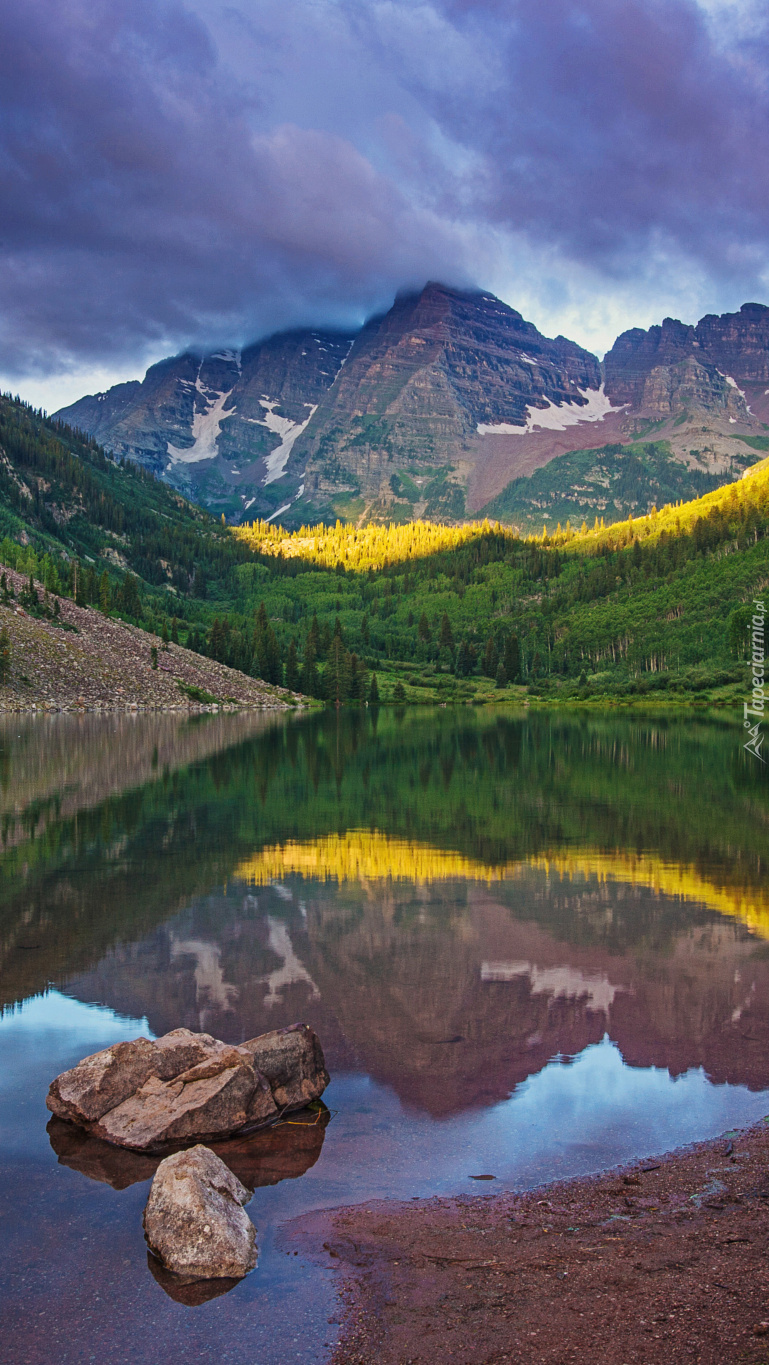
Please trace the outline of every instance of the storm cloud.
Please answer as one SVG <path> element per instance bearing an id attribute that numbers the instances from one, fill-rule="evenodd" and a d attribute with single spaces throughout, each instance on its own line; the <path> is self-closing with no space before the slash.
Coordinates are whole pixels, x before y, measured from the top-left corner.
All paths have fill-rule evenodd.
<path id="1" fill-rule="evenodd" d="M 707 0 L 441 0 L 423 4 L 384 0 L 59 0 L 0 0 L 0 372 L 19 376 L 134 362 L 187 345 L 245 341 L 276 328 L 307 323 L 352 324 L 428 278 L 493 288 L 537 321 L 587 342 L 671 311 L 697 313 L 766 296 L 769 266 L 769 40 L 765 5 Z"/>

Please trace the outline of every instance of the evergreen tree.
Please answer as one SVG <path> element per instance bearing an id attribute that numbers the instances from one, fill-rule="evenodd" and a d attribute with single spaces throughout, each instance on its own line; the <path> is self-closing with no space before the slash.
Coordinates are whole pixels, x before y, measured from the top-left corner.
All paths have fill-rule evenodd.
<path id="1" fill-rule="evenodd" d="M 121 601 L 120 605 L 124 614 L 134 619 L 141 619 L 142 613 L 141 600 L 139 594 L 137 578 L 133 574 L 127 573 L 123 582 L 121 592 Z"/>
<path id="2" fill-rule="evenodd" d="M 426 643 L 429 643 L 431 639 L 431 633 L 428 619 L 426 613 L 423 611 L 418 624 L 418 638 Z"/>
<path id="3" fill-rule="evenodd" d="M 110 610 L 110 587 L 109 578 L 106 570 L 104 570 L 99 581 L 99 607 L 104 615 L 108 615 Z"/>
<path id="4" fill-rule="evenodd" d="M 499 657 L 497 647 L 493 637 L 491 635 L 487 641 L 483 657 L 482 670 L 485 676 L 491 678 L 495 678 L 499 662 Z"/>
<path id="5" fill-rule="evenodd" d="M 179 645 L 179 638 L 178 619 L 175 615 L 172 620 L 171 638 L 171 642 Z"/>
<path id="6" fill-rule="evenodd" d="M 22 605 L 28 609 L 34 611 L 39 605 L 39 599 L 34 579 L 33 573 L 30 571 L 28 583 L 21 592 L 19 600 Z"/>
<path id="7" fill-rule="evenodd" d="M 282 663 L 279 643 L 275 632 L 267 617 L 263 602 L 259 610 L 253 638 L 254 652 L 253 670 L 257 676 L 274 685 L 280 685 L 282 681 Z"/>
<path id="8" fill-rule="evenodd" d="M 349 699 L 353 701 L 361 701 L 365 700 L 365 675 L 362 663 L 359 660 L 357 654 L 353 652 L 349 656 L 349 673 L 350 677 L 349 686 Z"/>
<path id="9" fill-rule="evenodd" d="M 507 685 L 508 679 L 504 663 L 501 659 L 496 672 L 496 677 L 495 679 L 497 688 L 503 688 Z"/>
<path id="10" fill-rule="evenodd" d="M 463 640 L 460 645 L 457 654 L 455 668 L 456 675 L 460 677 L 467 677 L 473 672 L 476 660 L 475 657 L 475 652 L 467 642 Z"/>
<path id="11" fill-rule="evenodd" d="M 439 647 L 453 651 L 454 645 L 453 633 L 447 612 L 444 611 L 441 622 L 439 638 Z"/>
<path id="12" fill-rule="evenodd" d="M 514 634 L 507 637 L 505 643 L 503 659 L 507 680 L 512 683 L 518 682 L 521 674 L 521 657 L 518 636 Z"/>
<path id="13" fill-rule="evenodd" d="M 314 612 L 310 628 L 307 635 L 305 650 L 305 657 L 308 646 L 311 649 L 314 662 L 318 658 L 320 647 L 320 630 L 317 616 Z"/>
<path id="14" fill-rule="evenodd" d="M 350 656 L 346 650 L 340 636 L 335 634 L 330 647 L 328 659 L 324 673 L 324 690 L 326 699 L 340 704 L 348 699 L 350 692 L 351 671 L 350 662 Z"/>
<path id="15" fill-rule="evenodd" d="M 301 677 L 301 691 L 307 696 L 319 697 L 320 693 L 319 679 L 317 667 L 315 645 L 310 631 L 306 639 L 305 644 Z"/>
<path id="16" fill-rule="evenodd" d="M 210 657 L 218 662 L 223 662 L 226 639 L 222 623 L 217 615 L 214 620 L 208 634 L 207 647 L 207 652 Z"/>
<path id="17" fill-rule="evenodd" d="M 379 692 L 376 673 L 372 673 L 368 699 L 370 704 L 375 705 L 379 703 Z"/>
<path id="18" fill-rule="evenodd" d="M 85 573 L 83 573 L 83 567 L 80 560 L 72 560 L 72 600 L 73 598 L 76 606 L 87 606 L 86 587 Z"/>
<path id="19" fill-rule="evenodd" d="M 290 641 L 286 657 L 285 670 L 285 685 L 287 689 L 293 692 L 299 691 L 300 685 L 300 675 L 297 650 L 295 641 L 292 637 Z"/>
<path id="20" fill-rule="evenodd" d="M 403 704 L 406 700 L 406 693 L 402 681 L 398 680 L 395 685 L 393 691 L 393 701 L 397 704 Z"/>
<path id="21" fill-rule="evenodd" d="M 49 554 L 44 557 L 43 564 L 43 580 L 46 590 L 55 595 L 60 595 L 62 591 L 62 586 L 59 574 L 56 566 Z"/>

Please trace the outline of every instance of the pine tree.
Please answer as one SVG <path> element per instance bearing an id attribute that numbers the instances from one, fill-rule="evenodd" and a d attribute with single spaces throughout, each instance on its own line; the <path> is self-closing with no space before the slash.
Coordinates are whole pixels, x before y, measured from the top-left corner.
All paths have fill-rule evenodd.
<path id="1" fill-rule="evenodd" d="M 305 642 L 301 680 L 301 690 L 306 695 L 316 697 L 320 696 L 320 689 L 316 658 L 316 653 L 311 630 Z"/>
<path id="2" fill-rule="evenodd" d="M 395 685 L 393 691 L 393 701 L 397 704 L 403 704 L 406 700 L 406 693 L 402 681 L 398 680 Z"/>
<path id="3" fill-rule="evenodd" d="M 353 652 L 349 656 L 349 699 L 355 701 L 361 701 L 365 700 L 365 676 L 363 666 L 359 660 L 357 654 Z"/>
<path id="4" fill-rule="evenodd" d="M 172 620 L 171 638 L 171 642 L 177 645 L 179 644 L 179 638 L 178 619 L 175 615 Z"/>
<path id="5" fill-rule="evenodd" d="M 297 650 L 295 641 L 292 637 L 290 641 L 286 657 L 285 672 L 285 685 L 287 689 L 293 692 L 298 692 L 300 685 L 300 675 Z"/>
<path id="6" fill-rule="evenodd" d="M 467 642 L 463 640 L 458 649 L 455 667 L 455 672 L 458 677 L 467 677 L 473 672 L 476 660 L 475 652 Z"/>
<path id="7" fill-rule="evenodd" d="M 368 699 L 370 704 L 375 705 L 379 703 L 379 692 L 376 673 L 372 673 Z"/>
<path id="8" fill-rule="evenodd" d="M 495 678 L 499 662 L 499 656 L 495 641 L 491 635 L 487 641 L 484 653 L 482 667 L 484 675 L 490 678 Z"/>
<path id="9" fill-rule="evenodd" d="M 225 639 L 222 624 L 217 616 L 214 620 L 208 634 L 207 648 L 207 652 L 210 657 L 218 662 L 222 662 L 224 649 Z"/>
<path id="10" fill-rule="evenodd" d="M 110 610 L 110 587 L 109 578 L 106 570 L 104 570 L 99 581 L 99 607 L 104 615 L 108 615 Z"/>
<path id="11" fill-rule="evenodd" d="M 507 685 L 508 679 L 505 667 L 504 662 L 500 660 L 496 673 L 495 679 L 497 688 L 503 688 Z"/>
<path id="12" fill-rule="evenodd" d="M 439 646 L 453 651 L 454 641 L 451 626 L 447 612 L 444 611 L 441 622 L 439 638 Z"/>
<path id="13" fill-rule="evenodd" d="M 277 636 L 267 616 L 266 608 L 262 602 L 258 611 L 253 637 L 253 658 L 252 671 L 265 681 L 274 685 L 281 685 L 283 672 L 280 648 Z"/>
<path id="14" fill-rule="evenodd" d="M 418 635 L 419 639 L 427 643 L 429 643 L 431 639 L 431 633 L 428 619 L 426 613 L 423 611 L 418 624 Z"/>
<path id="15" fill-rule="evenodd" d="M 517 635 L 509 635 L 505 642 L 503 661 L 508 682 L 514 683 L 519 680 L 521 672 L 521 664 L 520 645 Z"/>
<path id="16" fill-rule="evenodd" d="M 120 590 L 119 606 L 124 614 L 134 619 L 141 619 L 142 613 L 141 600 L 139 595 L 137 578 L 133 574 L 127 573 Z"/>
<path id="17" fill-rule="evenodd" d="M 339 635 L 334 635 L 329 652 L 328 660 L 324 673 L 324 689 L 327 700 L 340 704 L 348 699 L 350 692 L 351 671 L 350 664 L 350 657 Z"/>

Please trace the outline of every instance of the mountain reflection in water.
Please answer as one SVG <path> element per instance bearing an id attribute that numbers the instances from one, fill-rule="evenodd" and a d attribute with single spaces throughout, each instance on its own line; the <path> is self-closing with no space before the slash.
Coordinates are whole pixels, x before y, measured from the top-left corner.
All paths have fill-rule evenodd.
<path id="1" fill-rule="evenodd" d="M 159 1359 L 269 1365 L 327 1359 L 339 1317 L 330 1272 L 286 1251 L 287 1224 L 307 1211 L 354 1202 L 526 1186 L 582 1173 L 723 1131 L 766 1114 L 769 1088 L 769 922 L 766 869 L 769 793 L 766 771 L 742 752 L 739 728 L 689 719 L 480 712 L 463 708 L 286 716 L 133 716 L 0 718 L 0 1169 L 4 1256 L 0 1272 L 5 1334 L 13 1359 L 36 1365 L 99 1358 L 116 1365 L 155 1365 Z M 321 1036 L 332 1077 L 318 1126 L 277 1128 L 220 1146 L 220 1154 L 255 1192 L 248 1211 L 258 1229 L 259 1267 L 239 1283 L 184 1285 L 147 1259 L 140 1220 L 156 1158 L 115 1150 L 48 1116 L 44 1101 L 50 1079 L 85 1055 L 123 1038 L 185 1026 L 236 1042 L 302 1018 Z M 473 1183 L 481 1171 L 497 1176 L 498 1186 Z"/>
<path id="2" fill-rule="evenodd" d="M 148 1020 L 155 1034 L 182 1025 L 235 1041 L 302 1018 L 319 1031 L 331 1071 L 362 1070 L 417 1110 L 439 1117 L 494 1104 L 556 1057 L 570 1058 L 608 1033 L 629 1066 L 665 1068 L 673 1075 L 702 1066 L 713 1082 L 769 1087 L 769 899 L 764 863 L 769 807 L 766 780 L 745 763 L 734 730 L 689 721 L 477 714 L 372 712 L 308 717 L 268 726 L 220 716 L 211 729 L 162 718 L 163 768 L 148 782 L 145 754 L 157 751 L 157 735 L 135 739 L 123 789 L 114 761 L 115 723 L 110 744 L 94 726 L 93 764 L 81 797 L 64 762 L 61 815 L 52 819 L 56 754 L 68 749 L 59 730 L 37 779 L 29 771 L 30 730 L 14 744 L 15 727 L 5 727 L 0 787 L 7 794 L 24 758 L 29 805 L 7 820 L 2 911 L 3 987 L 7 1004 L 54 984 L 74 997 Z M 30 817 L 43 792 L 47 803 L 44 822 Z M 86 769 L 80 733 L 77 774 Z"/>

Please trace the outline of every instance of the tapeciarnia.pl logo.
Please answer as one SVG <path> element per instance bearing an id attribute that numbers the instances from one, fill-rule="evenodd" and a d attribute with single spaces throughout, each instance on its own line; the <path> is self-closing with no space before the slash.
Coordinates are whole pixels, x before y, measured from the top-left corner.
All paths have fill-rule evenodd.
<path id="1" fill-rule="evenodd" d="M 756 610 L 750 625 L 751 647 L 752 688 L 751 701 L 744 703 L 744 727 L 749 733 L 749 737 L 743 748 L 764 763 L 765 761 L 761 753 L 764 736 L 759 731 L 764 716 L 765 698 L 765 656 L 764 643 L 765 605 L 763 600 L 754 600 L 753 605 Z"/>

